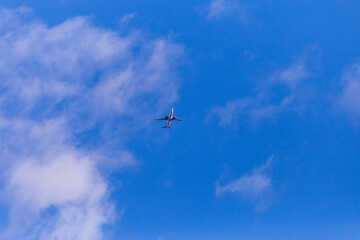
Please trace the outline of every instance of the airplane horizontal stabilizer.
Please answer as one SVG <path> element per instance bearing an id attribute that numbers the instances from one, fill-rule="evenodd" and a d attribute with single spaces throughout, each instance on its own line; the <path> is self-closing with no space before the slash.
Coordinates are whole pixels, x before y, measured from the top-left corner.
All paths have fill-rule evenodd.
<path id="1" fill-rule="evenodd" d="M 168 126 L 163 126 L 165 127 L 161 127 L 164 128 L 172 128 Z"/>

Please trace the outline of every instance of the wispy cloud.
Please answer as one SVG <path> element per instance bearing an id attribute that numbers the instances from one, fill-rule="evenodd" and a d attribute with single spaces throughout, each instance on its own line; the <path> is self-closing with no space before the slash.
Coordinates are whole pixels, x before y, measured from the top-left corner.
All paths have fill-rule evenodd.
<path id="1" fill-rule="evenodd" d="M 108 200 L 109 188 L 106 180 L 102 175 L 97 166 L 101 157 L 90 151 L 81 150 L 71 145 L 69 139 L 71 135 L 67 128 L 67 123 L 61 118 L 42 121 L 19 120 L 6 122 L 4 128 L 1 128 L 1 137 L 8 139 L 1 143 L 1 157 L 6 159 L 8 163 L 2 162 L 1 168 L 6 170 L 5 179 L 5 191 L 2 196 L 9 201 L 10 212 L 8 228 L 0 236 L 5 239 L 75 239 L 102 239 L 102 226 L 114 217 L 113 206 Z"/>
<path id="2" fill-rule="evenodd" d="M 50 27 L 40 20 L 33 17 L 30 9 L 0 10 L 0 16 L 3 20 L 0 26 L 0 91 L 0 137 L 5 141 L 0 141 L 0 154 L 1 158 L 0 165 L 2 171 L 6 173 L 3 179 L 6 191 L 2 193 L 2 199 L 6 199 L 10 209 L 9 225 L 6 231 L 0 234 L 1 239 L 29 239 L 52 240 L 61 239 L 98 240 L 104 238 L 104 225 L 114 218 L 114 206 L 109 200 L 110 188 L 103 166 L 111 163 L 111 169 L 137 165 L 133 154 L 122 148 L 122 142 L 126 141 L 126 134 L 113 134 L 114 125 L 112 119 L 116 119 L 116 129 L 130 130 L 129 119 L 137 118 L 141 114 L 148 114 L 151 106 L 153 111 L 159 111 L 176 100 L 179 83 L 175 69 L 178 61 L 182 55 L 182 47 L 173 43 L 168 38 L 150 39 L 140 31 L 132 30 L 127 34 L 116 32 L 93 25 L 88 17 L 78 17 L 70 19 L 58 25 Z M 96 144 L 81 140 L 81 134 L 87 131 L 93 132 L 94 141 L 101 141 L 101 148 Z"/>
<path id="3" fill-rule="evenodd" d="M 35 162 L 33 159 L 25 159 L 15 166 L 9 174 L 8 190 L 11 194 L 13 200 L 12 204 L 10 226 L 5 235 L 13 239 L 19 238 L 24 239 L 77 239 L 81 240 L 94 239 L 102 239 L 102 226 L 106 223 L 113 217 L 112 204 L 108 202 L 107 197 L 108 188 L 106 183 L 94 165 L 94 162 L 90 155 L 85 155 L 75 150 L 71 151 L 63 152 L 59 156 L 48 156 Z M 45 214 L 53 207 L 54 214 Z"/>
<path id="4" fill-rule="evenodd" d="M 121 18 L 120 23 L 124 24 L 129 22 L 130 21 L 137 16 L 136 15 L 135 13 L 129 13 L 131 14 L 127 14 Z"/>
<path id="5" fill-rule="evenodd" d="M 243 4 L 240 3 L 236 1 L 226 0 L 213 0 L 208 7 L 207 17 L 209 20 L 213 20 L 218 19 L 229 17 L 233 18 L 237 18 L 244 22 L 246 20 L 247 14 L 247 7 Z"/>
<path id="6" fill-rule="evenodd" d="M 218 106 L 211 109 L 207 118 L 214 116 L 220 119 L 220 126 L 232 125 L 236 125 L 241 117 L 247 117 L 254 123 L 256 123 L 263 119 L 271 119 L 273 118 L 282 112 L 292 110 L 300 110 L 305 108 L 305 103 L 311 93 L 311 89 L 307 86 L 306 80 L 314 76 L 314 69 L 317 64 L 318 66 L 318 49 L 315 47 L 310 47 L 306 49 L 301 57 L 296 58 L 294 62 L 290 64 L 290 66 L 284 69 L 276 71 L 268 76 L 264 81 L 260 82 L 257 89 L 256 96 L 238 99 L 227 102 L 223 107 Z"/>
<path id="7" fill-rule="evenodd" d="M 346 114 L 348 119 L 354 126 L 358 126 L 358 123 L 360 119 L 360 63 L 356 62 L 345 70 L 342 76 L 341 80 L 342 88 L 335 104 L 337 110 L 342 113 Z"/>
<path id="8" fill-rule="evenodd" d="M 6 9 L 7 18 L 12 18 L 11 29 L 6 24 L 1 28 L 0 45 L 2 49 L 0 53 L 0 74 L 3 79 L 0 86 L 9 89 L 6 93 L 7 98 L 24 104 L 30 108 L 46 98 L 50 107 L 64 100 L 69 101 L 74 99 L 78 102 L 85 101 L 96 106 L 98 112 L 104 113 L 104 108 L 115 114 L 123 114 L 134 98 L 139 98 L 137 105 L 160 103 L 160 99 L 168 99 L 167 105 L 176 99 L 177 82 L 172 70 L 182 52 L 181 46 L 172 43 L 165 38 L 155 39 L 148 39 L 138 31 L 133 31 L 125 37 L 116 32 L 94 26 L 87 17 L 79 17 L 68 20 L 56 26 L 50 27 L 38 20 L 32 20 L 24 24 L 19 10 L 12 12 Z M 140 101 L 140 95 L 154 95 L 153 101 Z M 97 84 L 92 80 L 95 75 L 99 78 Z"/>
<path id="9" fill-rule="evenodd" d="M 265 209 L 271 204 L 272 196 L 272 179 L 270 173 L 271 168 L 273 160 L 273 156 L 271 156 L 265 163 L 258 168 L 254 168 L 250 174 L 246 174 L 237 179 L 231 181 L 224 185 L 216 183 L 216 196 L 220 197 L 225 194 L 236 194 L 240 196 L 245 199 L 252 201 L 256 206 L 256 210 L 260 211 Z"/>

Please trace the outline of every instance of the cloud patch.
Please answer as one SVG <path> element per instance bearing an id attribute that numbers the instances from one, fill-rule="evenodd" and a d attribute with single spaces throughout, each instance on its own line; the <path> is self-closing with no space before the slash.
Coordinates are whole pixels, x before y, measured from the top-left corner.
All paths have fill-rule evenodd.
<path id="1" fill-rule="evenodd" d="M 208 7 L 207 15 L 207 19 L 210 20 L 217 20 L 225 18 L 235 18 L 239 19 L 243 22 L 245 22 L 247 17 L 247 7 L 244 5 L 239 3 L 239 2 L 227 0 L 213 0 Z"/>
<path id="2" fill-rule="evenodd" d="M 312 92 L 311 85 L 307 83 L 307 80 L 314 76 L 315 69 L 318 64 L 318 51 L 317 47 L 310 47 L 306 49 L 301 57 L 296 58 L 294 62 L 290 64 L 290 66 L 284 69 L 276 71 L 268 76 L 265 80 L 259 83 L 254 97 L 247 97 L 229 101 L 223 106 L 217 106 L 212 108 L 208 114 L 207 118 L 215 117 L 219 119 L 220 126 L 232 125 L 236 126 L 238 121 L 244 117 L 248 118 L 254 125 L 264 119 L 273 119 L 281 113 L 287 111 L 300 111 L 305 109 L 307 100 L 311 97 Z"/>
<path id="3" fill-rule="evenodd" d="M 272 181 L 270 173 L 271 168 L 273 160 L 273 156 L 271 156 L 264 164 L 257 168 L 253 169 L 251 173 L 245 174 L 239 178 L 222 185 L 219 182 L 215 184 L 216 196 L 218 197 L 222 196 L 226 194 L 234 194 L 238 195 L 243 198 L 251 201 L 255 204 L 256 208 L 255 209 L 259 211 L 266 209 L 271 203 L 272 197 Z"/>
<path id="4" fill-rule="evenodd" d="M 359 126 L 358 122 L 360 119 L 360 63 L 356 62 L 345 70 L 341 78 L 342 89 L 340 91 L 335 105 L 337 110 L 341 113 L 346 114 L 348 120 L 355 126 Z"/>
<path id="5" fill-rule="evenodd" d="M 18 237 L 25 239 L 32 237 L 39 239 L 55 240 L 56 239 L 77 239 L 81 240 L 92 239 L 102 239 L 102 225 L 109 221 L 112 216 L 111 210 L 112 206 L 106 199 L 106 195 L 108 191 L 107 185 L 96 169 L 92 160 L 86 158 L 90 156 L 78 156 L 79 153 L 75 151 L 70 151 L 58 156 L 50 157 L 41 161 L 28 160 L 22 161 L 13 168 L 9 175 L 8 191 L 12 193 L 13 201 L 12 206 L 11 225 L 6 234 L 10 239 Z M 49 211 L 52 207 L 55 213 L 47 216 L 43 216 L 44 212 Z M 36 221 L 38 216 L 42 216 L 40 222 Z M 24 215 L 31 216 L 25 219 L 21 219 Z M 22 227 L 20 231 L 19 227 L 20 223 Z M 36 229 L 34 232 L 30 229 Z"/>
<path id="6" fill-rule="evenodd" d="M 136 165 L 137 161 L 132 153 L 122 147 L 132 129 L 129 123 L 139 116 L 144 117 L 151 107 L 152 113 L 161 111 L 176 100 L 179 86 L 179 79 L 176 74 L 176 67 L 182 56 L 182 47 L 166 38 L 150 39 L 141 31 L 134 29 L 122 32 L 118 32 L 94 26 L 89 17 L 74 17 L 54 26 L 50 26 L 33 16 L 30 8 L 1 9 L 0 40 L 0 133 L 0 168 L 4 174 L 2 181 L 5 188 L 1 195 L 10 208 L 9 219 L 3 219 L 10 224 L 0 235 L 0 239 L 79 240 L 98 240 L 106 238 L 105 225 L 114 219 L 116 206 L 108 199 L 112 189 L 105 176 L 117 169 Z M 142 126 L 149 123 L 145 121 Z"/>
<path id="7" fill-rule="evenodd" d="M 5 123 L 6 128 L 1 128 L 1 137 L 6 137 L 7 141 L 2 141 L 1 157 L 7 160 L 8 164 L 2 163 L 2 169 L 5 169 L 4 183 L 5 187 L 2 197 L 9 202 L 10 215 L 8 220 L 9 224 L 5 231 L 0 234 L 2 239 L 37 239 L 41 240 L 50 239 L 87 239 L 96 240 L 103 239 L 103 233 L 102 226 L 114 218 L 113 205 L 108 199 L 109 186 L 98 167 L 100 156 L 93 152 L 81 150 L 71 145 L 69 138 L 72 134 L 67 131 L 66 121 L 59 119 L 51 119 L 40 123 L 38 122 L 21 120 Z"/>

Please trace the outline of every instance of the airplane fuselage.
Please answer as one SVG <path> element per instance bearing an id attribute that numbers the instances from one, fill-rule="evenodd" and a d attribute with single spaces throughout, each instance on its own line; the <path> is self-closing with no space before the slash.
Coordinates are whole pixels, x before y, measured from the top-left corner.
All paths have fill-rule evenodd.
<path id="1" fill-rule="evenodd" d="M 171 122 L 171 121 L 175 119 L 175 117 L 173 117 L 174 109 L 172 108 L 170 112 L 168 117 L 166 126 L 169 127 Z"/>
<path id="2" fill-rule="evenodd" d="M 173 108 L 172 108 L 169 114 L 169 119 L 172 119 L 173 118 L 173 114 L 174 112 Z"/>

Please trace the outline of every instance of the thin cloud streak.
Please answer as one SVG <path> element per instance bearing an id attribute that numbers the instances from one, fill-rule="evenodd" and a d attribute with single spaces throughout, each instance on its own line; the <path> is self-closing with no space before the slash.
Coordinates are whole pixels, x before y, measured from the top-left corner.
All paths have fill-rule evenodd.
<path id="1" fill-rule="evenodd" d="M 360 111 L 360 63 L 356 62 L 346 69 L 343 74 L 341 78 L 342 89 L 339 93 L 334 105 L 337 112 L 346 114 L 347 118 L 355 127 L 359 127 Z"/>
<path id="2" fill-rule="evenodd" d="M 227 0 L 213 0 L 208 7 L 207 18 L 209 20 L 217 20 L 225 18 L 237 18 L 241 20 L 243 22 L 245 22 L 247 17 L 247 8 L 246 6 L 239 3 L 239 2 Z"/>
<path id="3" fill-rule="evenodd" d="M 305 104 L 307 100 L 311 95 L 311 89 L 307 85 L 306 80 L 314 76 L 314 66 L 310 66 L 313 62 L 317 62 L 313 65 L 318 65 L 317 60 L 312 60 L 318 58 L 317 47 L 309 47 L 304 51 L 303 55 L 295 60 L 289 67 L 271 74 L 267 79 L 260 84 L 255 97 L 250 97 L 229 101 L 223 106 L 217 106 L 212 108 L 208 114 L 207 119 L 214 117 L 219 118 L 219 126 L 237 125 L 238 121 L 243 117 L 247 117 L 254 125 L 264 119 L 273 119 L 281 113 L 287 111 L 298 111 L 307 108 Z M 276 87 L 284 87 L 285 91 L 283 92 L 277 92 Z M 277 95 L 281 96 L 280 100 L 275 100 L 278 99 Z"/>
<path id="4" fill-rule="evenodd" d="M 215 192 L 217 197 L 220 197 L 226 194 L 234 194 L 238 195 L 243 198 L 249 200 L 255 204 L 255 210 L 260 211 L 264 210 L 271 204 L 272 196 L 272 181 L 271 177 L 270 172 L 272 165 L 274 156 L 271 156 L 264 164 L 257 168 L 253 169 L 250 174 L 245 174 L 237 179 L 231 181 L 224 185 L 221 185 L 218 181 L 215 185 Z"/>

